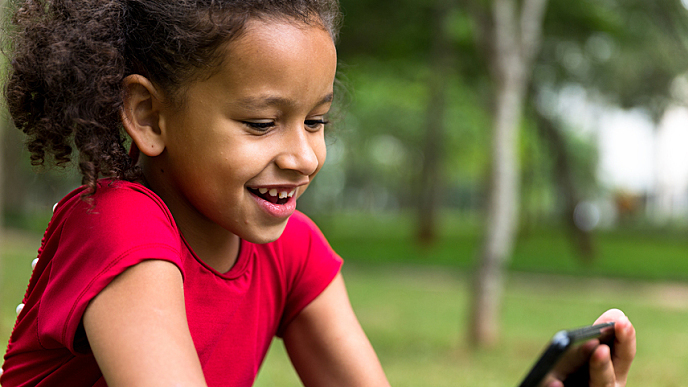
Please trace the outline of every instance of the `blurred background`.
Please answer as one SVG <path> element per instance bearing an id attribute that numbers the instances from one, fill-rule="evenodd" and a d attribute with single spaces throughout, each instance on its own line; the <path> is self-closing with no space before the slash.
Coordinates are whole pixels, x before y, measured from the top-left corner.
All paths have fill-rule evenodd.
<path id="1" fill-rule="evenodd" d="M 394 386 L 516 386 L 552 335 L 558 330 L 592 323 L 606 308 L 623 308 L 638 330 L 638 353 L 628 385 L 685 386 L 688 374 L 688 181 L 688 1 L 684 0 L 340 0 L 345 17 L 339 41 L 339 104 L 328 136 L 328 161 L 298 207 L 314 219 L 345 261 L 344 273 L 352 303 Z M 3 110 L 0 135 L 0 345 L 4 347 L 30 275 L 31 265 L 54 203 L 80 183 L 73 170 L 32 169 L 19 132 Z M 278 340 L 257 380 L 256 386 L 300 386 Z"/>

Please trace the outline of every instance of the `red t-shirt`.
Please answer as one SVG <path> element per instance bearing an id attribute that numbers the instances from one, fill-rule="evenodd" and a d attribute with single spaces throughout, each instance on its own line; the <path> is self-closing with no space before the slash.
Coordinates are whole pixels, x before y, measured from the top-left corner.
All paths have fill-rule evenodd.
<path id="1" fill-rule="evenodd" d="M 81 199 L 82 188 L 72 192 L 59 203 L 43 239 L 38 262 L 35 268 L 9 343 L 0 383 L 3 387 L 26 386 L 106 386 L 105 382 L 92 354 L 81 322 L 84 311 L 90 300 L 124 270 L 146 259 L 166 260 L 178 266 L 183 276 L 187 319 L 208 386 L 251 386 L 273 337 L 279 336 L 298 313 L 326 288 L 338 272 L 342 262 L 310 219 L 298 212 L 291 217 L 282 236 L 276 242 L 260 245 L 242 241 L 238 260 L 229 272 L 222 274 L 209 267 L 195 255 L 178 231 L 171 214 L 161 199 L 151 191 L 139 184 L 120 181 L 111 182 L 103 181 L 90 203 Z"/>

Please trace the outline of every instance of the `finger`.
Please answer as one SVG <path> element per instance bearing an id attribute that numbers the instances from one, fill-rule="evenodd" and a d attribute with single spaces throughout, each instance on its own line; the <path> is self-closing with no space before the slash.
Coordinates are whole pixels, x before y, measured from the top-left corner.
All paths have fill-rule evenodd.
<path id="1" fill-rule="evenodd" d="M 616 381 L 614 370 L 614 366 L 611 359 L 611 353 L 609 347 L 603 344 L 597 347 L 590 358 L 590 387 L 611 387 L 615 385 Z"/>
<path id="2" fill-rule="evenodd" d="M 547 383 L 549 384 L 545 384 L 546 387 L 564 387 L 564 383 L 559 380 L 552 380 L 554 381 Z"/>
<path id="3" fill-rule="evenodd" d="M 614 351 L 612 357 L 613 365 L 617 381 L 625 384 L 630 367 L 636 353 L 636 333 L 634 328 L 628 318 L 624 316 L 625 317 L 617 321 L 615 325 L 615 334 Z"/>
<path id="4" fill-rule="evenodd" d="M 538 386 L 541 387 L 564 387 L 563 383 L 558 379 L 551 373 L 549 373 Z"/>
<path id="5" fill-rule="evenodd" d="M 613 365 L 617 381 L 625 384 L 630 367 L 636 353 L 636 333 L 634 328 L 630 321 L 623 312 L 617 309 L 610 309 L 597 319 L 596 323 L 601 323 L 615 321 L 615 332 L 614 349 L 612 357 Z"/>

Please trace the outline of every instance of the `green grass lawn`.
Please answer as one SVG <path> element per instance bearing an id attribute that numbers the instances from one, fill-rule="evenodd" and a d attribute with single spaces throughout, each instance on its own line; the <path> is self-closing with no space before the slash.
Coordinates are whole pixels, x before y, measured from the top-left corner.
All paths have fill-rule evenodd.
<path id="1" fill-rule="evenodd" d="M 463 223 L 447 224 L 437 245 L 426 250 L 412 244 L 410 223 L 389 218 L 362 218 L 353 216 L 337 225 L 325 220 L 320 223 L 333 246 L 346 260 L 344 274 L 355 311 L 375 348 L 392 385 L 397 387 L 410 386 L 515 386 L 556 330 L 589 324 L 606 309 L 616 307 L 623 309 L 634 323 L 638 332 L 638 355 L 634 364 L 629 385 L 642 386 L 685 386 L 688 379 L 688 279 L 688 243 L 680 237 L 656 233 L 620 232 L 596 235 L 599 254 L 593 264 L 583 265 L 573 253 L 564 234 L 555 230 L 531 233 L 518 241 L 505 290 L 500 344 L 495 348 L 474 352 L 469 349 L 465 338 L 468 300 L 468 273 L 473 264 L 478 238 L 472 227 L 464 228 Z M 0 343 L 4 347 L 15 318 L 14 309 L 24 293 L 30 272 L 30 262 L 35 257 L 40 235 L 13 234 L 0 245 Z M 299 386 L 280 341 L 276 340 L 259 375 L 256 386 Z"/>
<path id="2" fill-rule="evenodd" d="M 590 323 L 605 310 L 612 307 L 622 308 L 633 321 L 638 332 L 638 354 L 632 370 L 630 386 L 685 386 L 688 375 L 688 328 L 688 287 L 682 284 L 648 284 L 643 282 L 576 278 L 548 275 L 513 274 L 507 284 L 503 311 L 501 343 L 495 348 L 474 353 L 468 348 L 465 337 L 467 315 L 468 289 L 466 276 L 456 271 L 418 266 L 374 267 L 346 267 L 344 272 L 354 309 L 376 350 L 392 385 L 397 387 L 486 386 L 515 386 L 538 355 L 549 338 L 559 329 L 576 327 Z M 280 341 L 276 340 L 258 379 L 257 386 L 299 386 Z"/>

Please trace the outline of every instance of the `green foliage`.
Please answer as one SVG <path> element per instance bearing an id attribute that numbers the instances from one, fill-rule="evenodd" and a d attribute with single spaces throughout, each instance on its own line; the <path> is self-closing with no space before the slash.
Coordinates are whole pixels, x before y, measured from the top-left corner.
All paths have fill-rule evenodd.
<path id="1" fill-rule="evenodd" d="M 339 70 L 344 76 L 344 85 L 351 95 L 346 114 L 331 137 L 327 163 L 300 203 L 301 208 L 314 213 L 346 208 L 379 210 L 411 207 L 415 201 L 417 181 L 422 163 L 428 92 L 429 69 L 425 63 L 395 60 L 381 61 L 369 58 L 357 58 L 354 65 L 343 64 Z M 447 113 L 445 117 L 446 136 L 442 146 L 445 154 L 445 178 L 449 186 L 446 204 L 463 202 L 465 206 L 471 206 L 470 200 L 456 198 L 474 190 L 476 180 L 482 179 L 488 155 L 487 128 L 490 120 L 473 89 L 464 83 L 462 78 L 453 75 L 446 80 L 450 85 L 447 95 Z M 340 183 L 343 191 L 331 190 Z"/>
<path id="2" fill-rule="evenodd" d="M 341 0 L 341 6 L 345 17 L 338 44 L 340 54 L 345 57 L 360 56 L 368 56 L 386 60 L 395 58 L 405 60 L 422 58 L 426 56 L 431 38 L 430 33 L 430 14 L 433 3 L 423 0 L 376 1 L 354 0 Z"/>
<path id="3" fill-rule="evenodd" d="M 688 69 L 688 53 L 685 35 L 688 24 L 688 11 L 682 7 L 680 1 L 651 1 L 635 0 L 622 2 L 587 0 L 573 2 L 562 0 L 551 0 L 545 24 L 545 37 L 537 69 L 547 73 L 548 77 L 534 77 L 536 83 L 555 84 L 578 83 L 589 89 L 598 90 L 609 99 L 625 107 L 646 107 L 657 118 L 670 100 L 669 85 L 675 77 Z"/>

